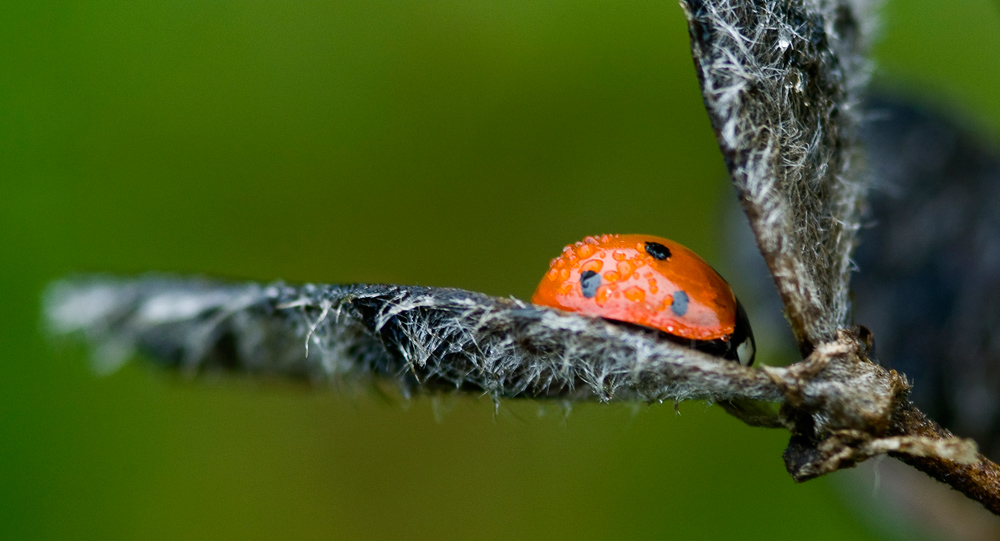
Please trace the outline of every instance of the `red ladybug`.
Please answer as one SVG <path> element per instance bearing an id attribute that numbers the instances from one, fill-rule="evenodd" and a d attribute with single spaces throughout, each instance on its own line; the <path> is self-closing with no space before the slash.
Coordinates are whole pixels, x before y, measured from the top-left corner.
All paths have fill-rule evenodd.
<path id="1" fill-rule="evenodd" d="M 670 339 L 747 366 L 754 362 L 755 342 L 745 311 L 726 282 L 710 265 L 689 249 L 668 239 L 645 235 L 604 235 L 599 237 L 588 237 L 564 248 L 562 254 L 551 261 L 550 268 L 534 293 L 531 303 L 657 329 Z"/>

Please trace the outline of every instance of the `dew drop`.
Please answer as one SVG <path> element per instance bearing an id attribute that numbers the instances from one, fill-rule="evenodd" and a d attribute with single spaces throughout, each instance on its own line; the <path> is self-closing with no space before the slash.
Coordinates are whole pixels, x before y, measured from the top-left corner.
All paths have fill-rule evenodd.
<path id="1" fill-rule="evenodd" d="M 584 263 L 581 267 L 581 271 L 584 272 L 591 271 L 596 273 L 600 271 L 603 266 L 603 261 L 597 259 L 593 259 Z"/>
<path id="2" fill-rule="evenodd" d="M 595 296 L 595 301 L 599 306 L 603 306 L 606 302 L 611 294 L 611 289 L 608 287 L 603 285 L 599 287 Z"/>
<path id="3" fill-rule="evenodd" d="M 620 261 L 616 266 L 617 272 L 621 275 L 621 279 L 628 279 L 634 271 L 635 269 L 632 263 L 628 261 Z"/>
<path id="4" fill-rule="evenodd" d="M 569 264 L 575 263 L 577 259 L 575 251 L 573 246 L 569 245 L 563 248 L 563 256 Z"/>
<path id="5" fill-rule="evenodd" d="M 642 302 L 645 297 L 645 292 L 642 288 L 635 286 L 627 288 L 624 292 L 625 297 L 629 300 L 635 302 Z"/>

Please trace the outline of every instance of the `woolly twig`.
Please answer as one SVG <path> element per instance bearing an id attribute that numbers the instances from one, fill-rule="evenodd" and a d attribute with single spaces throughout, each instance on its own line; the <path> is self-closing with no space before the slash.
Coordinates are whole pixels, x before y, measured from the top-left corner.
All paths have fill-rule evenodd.
<path id="1" fill-rule="evenodd" d="M 832 339 L 847 320 L 850 253 L 854 245 L 863 183 L 857 161 L 858 92 L 867 80 L 865 21 L 870 21 L 864 0 L 825 1 L 815 0 L 794 1 L 688 0 L 681 2 L 688 19 L 693 55 L 707 110 L 738 194 L 786 307 L 786 315 L 805 355 L 817 344 Z"/>
<path id="2" fill-rule="evenodd" d="M 139 351 L 167 366 L 194 374 L 219 369 L 262 375 L 325 380 L 370 380 L 375 377 L 396 382 L 405 395 L 420 389 L 452 390 L 489 394 L 493 399 L 525 397 L 607 401 L 724 400 L 739 398 L 773 401 L 783 397 L 780 388 L 765 374 L 662 339 L 641 329 L 457 289 L 358 284 L 345 286 L 229 284 L 212 281 L 152 276 L 134 281 L 94 278 L 57 283 L 50 289 L 46 304 L 51 326 L 57 334 L 84 332 L 102 356 L 97 360 L 111 369 Z M 116 359 L 108 359 L 109 350 L 117 353 Z"/>
<path id="3" fill-rule="evenodd" d="M 192 375 L 219 370 L 322 381 L 393 381 L 404 394 L 425 390 L 449 390 L 507 398 L 613 401 L 674 401 L 702 399 L 725 403 L 728 410 L 752 424 L 788 428 L 794 434 L 785 458 L 788 470 L 798 481 L 816 477 L 887 452 L 918 459 L 972 464 L 978 460 L 973 441 L 909 426 L 907 384 L 898 374 L 868 361 L 864 341 L 851 331 L 841 331 L 836 341 L 820 344 L 806 361 L 787 367 L 756 370 L 707 355 L 636 327 L 461 290 L 387 285 L 305 286 L 233 284 L 204 280 L 152 276 L 140 279 L 87 278 L 56 283 L 45 298 L 51 329 L 59 334 L 82 333 L 94 344 L 99 360 L 107 370 L 139 352 L 162 364 Z M 749 400 L 781 403 L 781 413 L 761 416 L 742 406 Z"/>

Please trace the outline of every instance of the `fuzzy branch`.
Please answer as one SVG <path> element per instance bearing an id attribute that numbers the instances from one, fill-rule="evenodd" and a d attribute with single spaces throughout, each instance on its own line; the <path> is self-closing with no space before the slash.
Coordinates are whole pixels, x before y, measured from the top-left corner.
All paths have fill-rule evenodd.
<path id="1" fill-rule="evenodd" d="M 685 0 L 694 57 L 709 114 L 741 200 L 785 304 L 787 316 L 799 340 L 804 360 L 790 367 L 751 369 L 697 352 L 642 329 L 459 290 L 384 285 L 304 286 L 241 284 L 158 276 L 135 279 L 85 278 L 57 283 L 47 293 L 45 314 L 55 333 L 83 333 L 94 346 L 101 369 L 111 370 L 135 353 L 188 374 L 222 371 L 322 381 L 393 382 L 404 392 L 443 390 L 512 398 L 613 401 L 676 401 L 699 398 L 718 402 L 748 424 L 789 429 L 792 435 L 784 460 L 793 478 L 804 481 L 887 452 L 948 483 L 1000 514 L 998 466 L 978 455 L 974 441 L 953 437 L 910 404 L 905 377 L 870 360 L 871 335 L 864 328 L 846 329 L 848 275 L 863 190 L 857 160 L 858 91 L 868 72 L 864 58 L 866 7 L 861 0 Z"/>
<path id="2" fill-rule="evenodd" d="M 872 21 L 866 0 L 757 0 L 684 0 L 682 4 L 688 19 L 693 55 L 707 110 L 738 194 L 785 305 L 786 314 L 804 355 L 816 344 L 836 338 L 836 330 L 846 324 L 851 249 L 855 243 L 863 185 L 857 158 L 860 91 L 869 73 L 865 57 L 867 21 Z"/>
<path id="3" fill-rule="evenodd" d="M 215 281 L 151 276 L 143 279 L 87 278 L 56 283 L 45 298 L 50 327 L 58 334 L 82 332 L 94 344 L 101 370 L 112 370 L 138 352 L 157 362 L 190 374 L 221 370 L 322 381 L 394 381 L 405 395 L 417 390 L 451 390 L 490 395 L 493 399 L 521 397 L 608 401 L 729 400 L 742 397 L 774 401 L 783 393 L 767 375 L 668 341 L 642 329 L 458 289 L 379 285 L 288 285 L 229 284 Z"/>
<path id="4" fill-rule="evenodd" d="M 898 374 L 867 361 L 867 351 L 854 333 L 842 330 L 837 341 L 821 344 L 806 361 L 788 367 L 757 370 L 715 358 L 638 328 L 462 290 L 385 285 L 307 286 L 235 284 L 206 280 L 151 276 L 139 279 L 85 278 L 55 283 L 46 295 L 45 309 L 51 329 L 58 334 L 81 333 L 92 343 L 100 368 L 109 372 L 138 352 L 160 364 L 191 375 L 222 371 L 297 379 L 362 383 L 393 381 L 404 394 L 421 391 L 447 390 L 505 398 L 612 401 L 674 401 L 702 399 L 723 403 L 730 412 L 755 425 L 788 428 L 794 434 L 785 461 L 792 476 L 803 481 L 890 451 L 909 458 L 972 464 L 978 461 L 974 442 L 926 430 L 915 436 L 905 424 L 908 386 Z M 779 414 L 753 407 L 761 401 L 781 403 Z"/>

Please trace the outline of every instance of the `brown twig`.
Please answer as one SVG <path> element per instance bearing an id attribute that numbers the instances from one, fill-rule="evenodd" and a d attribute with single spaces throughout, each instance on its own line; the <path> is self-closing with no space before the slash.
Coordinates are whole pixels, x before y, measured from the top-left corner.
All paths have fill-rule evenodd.
<path id="1" fill-rule="evenodd" d="M 977 460 L 969 464 L 964 464 L 931 456 L 917 456 L 905 453 L 889 452 L 888 454 L 942 482 L 946 483 L 970 498 L 977 501 L 994 514 L 1000 515 L 1000 466 L 982 455 L 978 455 Z M 902 435 L 909 435 L 941 440 L 953 439 L 951 432 L 929 419 L 907 400 L 901 404 L 893 420 L 892 433 Z"/>

